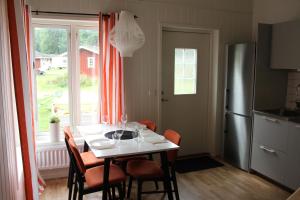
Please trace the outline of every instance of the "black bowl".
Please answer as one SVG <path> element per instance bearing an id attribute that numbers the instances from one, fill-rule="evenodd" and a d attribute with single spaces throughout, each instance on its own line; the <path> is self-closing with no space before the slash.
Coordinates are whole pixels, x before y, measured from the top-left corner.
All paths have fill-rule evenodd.
<path id="1" fill-rule="evenodd" d="M 121 140 L 125 140 L 132 139 L 137 137 L 137 134 L 133 131 L 125 130 L 123 133 L 122 138 L 121 136 Z M 115 132 L 118 132 L 119 133 L 123 131 L 124 130 L 115 130 L 117 131 L 113 131 L 105 133 L 105 137 L 110 138 L 108 139 L 113 139 L 113 137 L 112 137 Z"/>

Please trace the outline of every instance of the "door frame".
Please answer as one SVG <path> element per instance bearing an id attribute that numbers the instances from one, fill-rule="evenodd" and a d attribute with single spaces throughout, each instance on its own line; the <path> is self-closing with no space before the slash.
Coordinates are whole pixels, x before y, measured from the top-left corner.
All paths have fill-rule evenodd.
<path id="1" fill-rule="evenodd" d="M 163 41 L 162 34 L 163 36 L 163 31 L 168 30 L 183 32 L 206 33 L 210 35 L 210 42 L 211 46 L 210 53 L 209 79 L 208 88 L 209 93 L 208 96 L 208 106 L 207 113 L 208 119 L 207 132 L 209 140 L 209 153 L 214 156 L 219 154 L 219 149 L 218 144 L 220 139 L 217 134 L 217 102 L 218 80 L 219 46 L 219 30 L 209 28 L 197 27 L 189 25 L 176 24 L 162 23 L 158 23 L 158 48 L 157 55 L 158 61 L 157 66 L 157 84 L 157 103 L 158 107 L 156 119 L 158 126 L 158 130 L 162 132 L 162 104 L 161 100 L 162 96 L 161 92 L 162 90 L 162 55 Z"/>

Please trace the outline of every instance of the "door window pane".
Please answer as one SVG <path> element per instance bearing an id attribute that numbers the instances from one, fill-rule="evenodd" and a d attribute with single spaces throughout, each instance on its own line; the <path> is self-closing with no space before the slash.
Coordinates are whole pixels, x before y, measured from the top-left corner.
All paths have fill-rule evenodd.
<path id="1" fill-rule="evenodd" d="M 52 116 L 55 115 L 59 117 L 61 127 L 69 125 L 70 121 L 69 105 L 68 82 L 68 30 L 61 28 L 40 28 L 36 27 L 34 30 L 34 53 L 35 57 L 34 60 L 35 64 L 37 96 L 38 125 L 38 133 L 43 133 L 44 132 L 48 134 L 49 130 L 49 121 Z"/>
<path id="2" fill-rule="evenodd" d="M 174 77 L 174 95 L 191 94 L 196 94 L 197 72 L 197 49 L 193 49 L 175 48 L 175 56 Z"/>
<path id="3" fill-rule="evenodd" d="M 99 86 L 100 78 L 99 80 L 100 75 L 99 58 L 99 35 L 97 30 L 81 29 L 79 31 L 79 47 L 78 52 L 80 63 L 80 117 L 81 119 L 80 124 L 90 124 L 97 123 L 99 118 Z"/>

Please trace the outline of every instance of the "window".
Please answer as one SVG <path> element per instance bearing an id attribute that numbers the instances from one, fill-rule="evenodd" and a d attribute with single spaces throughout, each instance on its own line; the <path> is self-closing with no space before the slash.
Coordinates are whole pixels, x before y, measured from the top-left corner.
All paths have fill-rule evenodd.
<path id="1" fill-rule="evenodd" d="M 174 95 L 192 94 L 196 94 L 197 76 L 197 49 L 177 48 L 175 48 L 175 52 L 174 79 Z"/>
<path id="2" fill-rule="evenodd" d="M 33 19 L 34 47 L 35 77 L 37 121 L 38 127 L 37 139 L 46 140 L 49 136 L 49 120 L 54 115 L 59 116 L 61 129 L 67 125 L 74 126 L 98 122 L 99 110 L 99 70 L 99 42 L 98 25 L 97 21 L 87 21 L 82 24 L 82 21 L 68 20 Z"/>
<path id="3" fill-rule="evenodd" d="M 88 68 L 95 68 L 95 57 L 88 57 Z"/>

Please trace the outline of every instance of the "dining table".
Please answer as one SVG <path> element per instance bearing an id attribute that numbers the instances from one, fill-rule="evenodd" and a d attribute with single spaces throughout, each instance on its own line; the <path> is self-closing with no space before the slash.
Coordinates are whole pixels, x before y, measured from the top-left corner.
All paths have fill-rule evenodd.
<path id="1" fill-rule="evenodd" d="M 166 189 L 169 200 L 173 200 L 171 181 L 167 152 L 171 150 L 176 150 L 180 147 L 166 139 L 161 135 L 150 130 L 146 128 L 146 126 L 137 122 L 129 122 L 124 125 L 119 125 L 97 124 L 89 125 L 77 126 L 77 132 L 81 135 L 84 140 L 84 151 L 89 150 L 93 152 L 96 157 L 104 159 L 103 191 L 102 200 L 107 200 L 110 187 L 109 186 L 109 173 L 110 165 L 111 161 L 115 158 L 130 156 L 150 154 L 154 154 L 156 153 L 160 154 L 161 161 L 161 165 L 164 173 L 164 177 L 166 184 Z M 121 140 L 115 140 L 114 138 L 108 139 L 108 133 L 113 133 L 119 130 L 123 130 L 135 132 L 139 132 L 136 138 L 132 138 Z M 108 143 L 109 145 L 105 145 L 101 147 L 95 145 L 95 141 L 105 141 L 108 140 L 114 140 Z"/>

